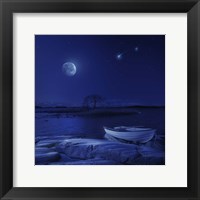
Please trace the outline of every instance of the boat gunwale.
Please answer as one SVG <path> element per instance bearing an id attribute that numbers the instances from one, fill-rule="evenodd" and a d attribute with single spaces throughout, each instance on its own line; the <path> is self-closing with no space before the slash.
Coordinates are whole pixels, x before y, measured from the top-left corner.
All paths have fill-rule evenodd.
<path id="1" fill-rule="evenodd" d="M 103 130 L 107 129 L 114 132 L 123 132 L 121 133 L 127 132 L 125 133 L 132 132 L 141 132 L 144 131 L 142 132 L 147 131 L 156 131 L 156 129 L 148 128 L 144 130 L 145 129 L 141 130 L 130 131 L 124 130 L 116 130 L 112 128 L 109 128 L 104 126 L 103 128 L 105 129 Z"/>

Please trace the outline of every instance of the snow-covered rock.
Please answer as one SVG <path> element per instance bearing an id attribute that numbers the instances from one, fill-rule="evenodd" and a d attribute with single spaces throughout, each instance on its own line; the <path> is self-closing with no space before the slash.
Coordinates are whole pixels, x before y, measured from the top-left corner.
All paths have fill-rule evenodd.
<path id="1" fill-rule="evenodd" d="M 36 146 L 35 151 L 36 154 L 47 153 L 55 151 L 54 150 L 50 148 L 44 147 L 37 147 Z"/>
<path id="2" fill-rule="evenodd" d="M 122 163 L 128 164 L 134 162 L 135 159 L 140 156 L 140 155 L 137 149 L 137 145 L 129 144 L 122 144 L 102 139 L 70 139 L 62 142 L 56 145 L 56 150 L 59 152 L 64 153 L 71 158 L 82 159 L 102 158 L 106 160 L 110 160 L 119 163 L 124 164 Z"/>
<path id="3" fill-rule="evenodd" d="M 123 142 L 117 141 L 118 142 L 105 139 L 76 138 L 66 137 L 57 137 L 52 137 L 46 138 L 41 138 L 36 144 L 35 152 L 36 154 L 36 164 L 43 164 L 78 165 L 110 165 L 118 164 L 141 165 L 164 164 L 164 159 L 165 155 L 163 150 L 152 147 L 152 145 L 144 145 L 128 144 Z"/>
<path id="4" fill-rule="evenodd" d="M 41 141 L 37 143 L 36 147 L 49 147 L 47 148 L 55 146 L 56 142 L 50 142 L 48 141 L 42 142 Z"/>

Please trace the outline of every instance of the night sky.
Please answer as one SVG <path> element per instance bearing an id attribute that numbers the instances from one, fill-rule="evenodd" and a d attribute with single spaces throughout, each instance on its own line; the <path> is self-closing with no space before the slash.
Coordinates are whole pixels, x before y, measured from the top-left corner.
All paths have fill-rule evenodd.
<path id="1" fill-rule="evenodd" d="M 165 105 L 165 35 L 35 35 L 35 92 L 36 104 L 46 104 L 72 106 L 78 106 L 82 105 L 84 97 L 93 94 L 97 94 L 103 97 L 109 104 L 118 105 Z M 64 62 L 70 62 L 74 64 L 76 68 L 76 74 L 73 70 L 67 74 L 63 69 Z M 71 72 L 75 73 L 72 77 Z"/>

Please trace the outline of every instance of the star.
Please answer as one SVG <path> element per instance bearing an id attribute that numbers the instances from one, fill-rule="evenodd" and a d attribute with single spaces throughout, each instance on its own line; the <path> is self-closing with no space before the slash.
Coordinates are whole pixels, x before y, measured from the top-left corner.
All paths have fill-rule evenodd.
<path id="1" fill-rule="evenodd" d="M 122 54 L 117 54 L 116 58 L 118 59 L 116 60 L 121 60 L 122 58 Z"/>
<path id="2" fill-rule="evenodd" d="M 135 48 L 134 48 L 135 53 L 136 52 L 140 49 L 136 46 Z"/>

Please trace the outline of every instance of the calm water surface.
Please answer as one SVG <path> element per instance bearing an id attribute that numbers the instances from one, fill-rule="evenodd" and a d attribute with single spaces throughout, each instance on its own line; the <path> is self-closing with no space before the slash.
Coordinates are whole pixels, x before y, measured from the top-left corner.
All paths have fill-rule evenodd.
<path id="1" fill-rule="evenodd" d="M 136 113 L 125 115 L 127 114 L 122 114 L 111 116 L 104 115 L 98 116 L 93 115 L 91 116 L 80 116 L 76 115 L 72 116 L 67 115 L 58 113 L 36 113 L 35 118 L 35 124 L 36 136 L 42 136 L 63 135 L 71 135 L 92 138 L 103 138 L 105 133 L 102 126 L 114 127 L 112 126 L 142 126 L 149 127 L 157 129 L 157 132 L 160 136 L 165 134 L 165 108 L 139 108 Z"/>

